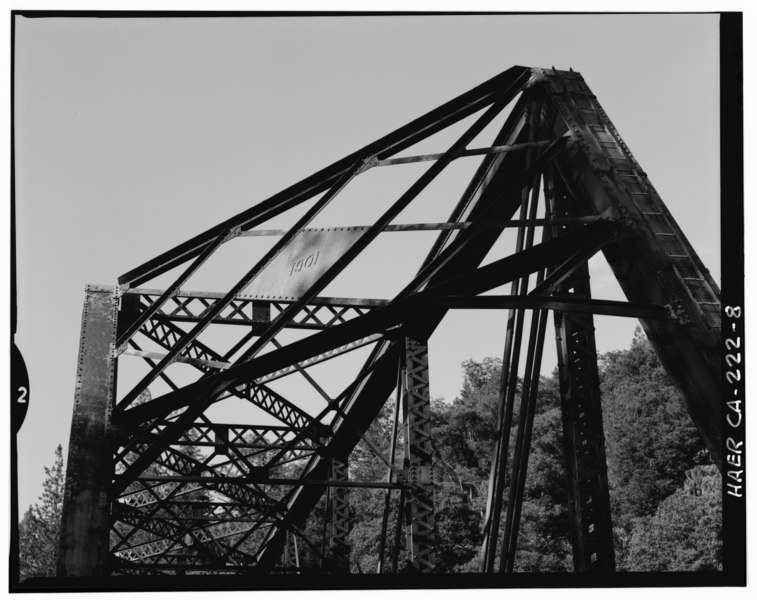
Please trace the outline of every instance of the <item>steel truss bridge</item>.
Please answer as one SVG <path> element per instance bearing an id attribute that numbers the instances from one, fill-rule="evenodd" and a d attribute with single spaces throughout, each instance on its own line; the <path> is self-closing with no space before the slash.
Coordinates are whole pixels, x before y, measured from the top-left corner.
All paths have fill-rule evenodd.
<path id="1" fill-rule="evenodd" d="M 428 340 L 450 309 L 506 310 L 502 381 L 481 552 L 481 572 L 513 571 L 543 348 L 550 320 L 556 333 L 571 537 L 575 571 L 613 572 L 614 556 L 593 315 L 637 318 L 675 384 L 715 463 L 721 459 L 720 291 L 582 77 L 577 72 L 514 67 L 401 128 L 121 276 L 115 286 L 86 287 L 58 566 L 61 576 L 282 573 L 303 573 L 302 552 L 317 556 L 317 568 L 326 573 L 356 571 L 349 549 L 350 488 L 383 489 L 384 509 L 378 547 L 378 572 L 433 572 L 436 565 Z M 407 236 L 426 231 L 435 238 L 389 299 L 362 298 L 360 276 L 346 279 L 355 294 L 333 298 L 326 289 L 388 231 Z M 375 200 L 380 216 L 351 226 L 316 226 L 318 217 L 362 179 L 409 167 L 420 175 L 395 196 Z M 445 222 L 408 223 L 398 218 L 439 177 L 461 161 L 472 166 Z M 252 243 L 255 236 L 265 247 L 253 261 L 250 250 L 233 255 L 247 271 L 223 292 L 191 292 L 182 287 L 212 262 L 224 245 Z M 623 302 L 592 298 L 587 260 L 601 251 L 628 300 Z M 361 442 L 385 472 L 374 481 L 350 479 L 350 456 Z M 386 403 L 392 419 L 389 450 L 378 448 L 365 434 Z M 319 369 L 358 353 L 362 366 L 332 370 L 329 385 L 319 381 Z M 485 260 L 499 239 L 509 239 L 515 248 L 494 260 Z M 278 384 L 296 379 L 311 394 L 284 392 Z M 434 153 L 414 151 L 418 143 L 445 141 Z M 323 525 L 315 538 L 307 524 L 317 515 Z M 271 228 L 272 219 L 289 217 L 285 229 Z M 393 262 L 382 266 L 388 273 L 400 268 Z M 159 290 L 143 286 L 161 278 Z"/>

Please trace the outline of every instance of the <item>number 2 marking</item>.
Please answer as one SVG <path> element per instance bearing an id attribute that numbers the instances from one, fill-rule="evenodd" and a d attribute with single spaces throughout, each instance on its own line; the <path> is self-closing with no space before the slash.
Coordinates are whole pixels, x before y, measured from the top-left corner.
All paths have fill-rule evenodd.
<path id="1" fill-rule="evenodd" d="M 22 386 L 18 388 L 18 393 L 19 391 L 20 395 L 17 399 L 18 404 L 19 403 L 27 403 L 27 401 L 28 389 L 24 386 Z"/>

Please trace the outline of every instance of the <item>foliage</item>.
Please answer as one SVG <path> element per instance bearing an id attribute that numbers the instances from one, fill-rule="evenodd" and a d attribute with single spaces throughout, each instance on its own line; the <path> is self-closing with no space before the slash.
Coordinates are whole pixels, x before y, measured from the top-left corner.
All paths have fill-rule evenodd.
<path id="1" fill-rule="evenodd" d="M 438 560 L 444 570 L 477 571 L 482 539 L 481 525 L 486 509 L 492 448 L 497 435 L 496 429 L 502 366 L 498 359 L 487 358 L 480 363 L 468 360 L 463 364 L 464 382 L 460 396 L 450 404 L 438 401 L 433 404 L 434 436 L 440 466 L 435 468 L 449 483 L 456 482 L 457 486 L 441 485 L 436 488 L 437 524 L 440 539 Z M 565 570 L 571 564 L 567 524 L 567 500 L 563 474 L 562 439 L 559 404 L 559 387 L 555 377 L 541 377 L 537 396 L 526 487 L 524 493 L 516 571 Z M 447 506 L 461 505 L 451 521 L 447 514 Z M 516 407 L 520 404 L 520 380 L 516 384 Z M 513 431 L 517 428 L 519 420 L 516 408 L 513 419 Z M 453 534 L 447 542 L 448 532 Z"/>
<path id="2" fill-rule="evenodd" d="M 710 463 L 709 456 L 677 392 L 644 334 L 638 327 L 631 346 L 628 350 L 611 352 L 600 357 L 600 369 L 609 480 L 616 546 L 616 562 L 621 570 L 639 570 L 640 549 L 630 555 L 635 530 L 657 511 L 663 502 L 683 486 L 687 471 L 699 465 Z M 655 570 L 665 568 L 661 563 Z"/>
<path id="3" fill-rule="evenodd" d="M 611 501 L 618 568 L 622 570 L 715 569 L 720 565 L 719 488 L 711 483 L 714 494 L 692 494 L 691 473 L 709 473 L 702 481 L 716 482 L 718 477 L 713 467 L 701 467 L 710 460 L 678 394 L 642 332 L 638 329 L 630 348 L 600 356 L 600 372 Z M 440 562 L 443 570 L 477 570 L 481 539 L 480 524 L 485 511 L 492 446 L 496 435 L 496 420 L 502 361 L 490 358 L 480 362 L 468 361 L 463 364 L 464 382 L 460 396 L 451 403 L 433 402 L 436 474 L 441 482 L 436 488 L 437 526 L 440 536 Z M 572 569 L 572 551 L 569 535 L 568 502 L 564 466 L 559 384 L 556 371 L 551 377 L 540 377 L 515 566 L 516 571 L 563 571 Z M 658 527 L 662 532 L 656 546 L 646 557 L 644 548 Z M 687 526 L 688 512 L 698 515 L 696 524 Z M 513 419 L 513 430 L 518 426 L 517 407 Z M 466 511 L 448 509 L 467 505 Z"/>
<path id="4" fill-rule="evenodd" d="M 609 353 L 602 357 L 602 391 L 606 437 L 613 443 L 607 442 L 608 472 L 610 488 L 622 493 L 613 493 L 612 500 L 623 520 L 618 524 L 625 525 L 629 519 L 651 514 L 659 503 L 682 485 L 685 471 L 708 460 L 696 429 L 688 415 L 678 394 L 658 360 L 651 346 L 638 328 L 629 350 Z"/>
<path id="5" fill-rule="evenodd" d="M 628 546 L 626 565 L 629 570 L 648 571 L 713 571 L 722 569 L 722 549 L 720 543 L 722 526 L 721 477 L 714 466 L 699 466 L 686 472 L 686 479 L 683 485 L 661 503 L 653 515 L 636 519 Z"/>
<path id="6" fill-rule="evenodd" d="M 352 570 L 364 573 L 377 573 L 380 545 L 380 535 L 386 503 L 386 490 L 365 488 L 355 488 L 348 491 L 351 530 L 349 536 L 352 560 Z M 394 402 L 387 402 L 349 458 L 349 479 L 357 481 L 386 481 L 388 466 L 376 456 L 376 451 L 385 457 L 389 456 L 393 430 Z M 390 496 L 389 511 L 383 565 L 390 565 L 395 547 L 394 525 L 399 517 L 397 504 L 399 493 L 395 489 Z M 404 442 L 401 425 L 397 429 L 394 482 L 396 479 L 397 467 L 401 466 L 402 449 Z M 402 564 L 402 549 L 404 545 L 404 531 L 400 538 L 399 558 L 398 565 Z"/>
<path id="7" fill-rule="evenodd" d="M 46 477 L 43 484 L 43 491 L 38 502 L 29 507 L 18 526 L 20 581 L 33 577 L 50 577 L 55 575 L 56 565 L 56 556 L 60 529 L 65 480 L 64 462 L 62 454 L 62 446 L 58 445 L 55 452 L 55 459 L 51 467 L 44 467 Z"/>
<path id="8" fill-rule="evenodd" d="M 564 571 L 572 568 L 572 552 L 569 537 L 568 502 L 562 454 L 562 429 L 559 406 L 553 406 L 536 415 L 534 422 L 534 434 L 529 460 L 522 512 L 518 550 L 516 556 L 515 569 L 519 571 Z"/>
<path id="9" fill-rule="evenodd" d="M 468 565 L 478 557 L 483 539 L 480 526 L 481 518 L 479 503 L 475 502 L 475 488 L 471 487 L 464 489 L 449 481 L 443 481 L 435 487 L 435 519 L 437 539 L 436 550 L 437 570 L 444 572 L 456 572 L 469 570 Z M 476 560 L 473 570 L 478 570 L 478 565 Z"/>

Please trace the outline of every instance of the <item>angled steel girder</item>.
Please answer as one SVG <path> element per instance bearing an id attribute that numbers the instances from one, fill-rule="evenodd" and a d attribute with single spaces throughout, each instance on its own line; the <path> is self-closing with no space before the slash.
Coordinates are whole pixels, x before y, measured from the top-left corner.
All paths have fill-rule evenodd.
<path id="1" fill-rule="evenodd" d="M 407 528 L 408 563 L 418 572 L 434 571 L 434 524 L 426 341 L 451 308 L 510 308 L 507 371 L 503 380 L 500 435 L 493 457 L 482 568 L 492 572 L 499 548 L 501 572 L 513 570 L 547 311 L 554 310 L 563 367 L 561 374 L 575 569 L 612 571 L 613 553 L 603 445 L 587 459 L 584 440 L 602 438 L 591 314 L 637 316 L 677 386 L 713 457 L 720 457 L 719 290 L 578 73 L 514 67 L 482 85 L 251 208 L 123 275 L 116 289 L 89 287 L 82 338 L 80 378 L 74 415 L 60 565 L 63 574 L 216 572 L 220 573 L 300 571 L 303 551 L 316 554 L 326 570 L 349 571 L 347 488 L 386 488 L 379 569 L 387 546 L 392 489 L 399 489 L 392 564 L 397 565 L 403 519 Z M 318 296 L 372 241 L 385 231 L 439 231 L 417 274 L 392 300 Z M 373 224 L 349 228 L 349 233 L 307 229 L 309 222 L 354 178 L 375 167 L 387 170 L 408 162 L 430 162 L 428 170 Z M 180 289 L 229 238 L 279 234 L 280 240 L 229 291 L 189 292 Z M 391 223 L 454 159 L 480 157 L 478 167 L 445 223 L 398 225 Z M 405 462 L 395 460 L 394 439 L 388 460 L 366 437 L 367 430 L 395 388 L 404 405 Z M 373 347 L 362 369 L 336 398 L 330 397 L 307 369 L 366 343 Z M 585 279 L 587 259 L 602 250 L 630 302 L 592 300 Z M 468 116 L 476 119 L 446 152 L 405 157 L 394 155 Z M 347 466 L 350 453 L 361 441 L 389 470 L 384 482 L 350 481 Z M 519 428 L 511 448 L 509 440 L 525 313 L 533 310 Z M 320 409 L 276 392 L 263 382 L 300 373 L 321 399 Z M 219 423 L 210 412 L 229 398 L 241 399 L 268 415 L 262 422 Z M 112 399 L 115 363 L 142 358 L 150 367 L 135 386 Z M 329 540 L 310 540 L 306 522 L 325 492 L 331 517 Z M 481 263 L 505 228 L 517 228 L 516 253 L 481 267 Z M 320 195 L 289 231 L 261 230 L 269 219 Z M 518 100 L 488 148 L 467 147 L 506 105 Z M 135 288 L 182 264 L 184 272 L 164 290 Z M 221 351 L 204 334 L 221 324 L 235 342 Z M 266 284 L 286 261 L 300 283 Z M 506 468 L 511 465 L 514 479 L 509 493 L 503 535 L 500 530 Z M 85 539 L 83 513 L 98 523 L 98 539 Z M 199 380 L 175 370 L 175 362 L 199 369 Z M 94 437 L 80 425 L 95 414 L 99 429 Z M 293 328 L 307 337 L 285 343 L 279 336 Z M 509 296 L 481 295 L 511 281 Z M 332 241 L 329 257 L 307 246 Z M 542 177 L 547 208 L 537 219 Z M 84 476 L 80 466 L 90 459 L 99 468 Z M 535 228 L 543 228 L 543 240 L 534 244 Z M 577 366 L 567 358 L 579 355 L 586 364 Z M 589 406 L 594 430 L 584 421 Z M 157 393 L 159 381 L 171 390 Z"/>
<path id="2" fill-rule="evenodd" d="M 615 570 L 615 558 L 602 410 L 593 317 L 591 313 L 576 314 L 557 310 L 554 314 L 560 388 L 564 455 L 569 484 L 568 495 L 570 530 L 574 567 L 577 572 L 610 572 Z M 590 278 L 588 264 L 584 263 L 560 284 L 562 294 L 585 301 L 591 298 Z M 555 212 L 561 215 L 575 214 L 577 209 L 561 181 L 554 177 L 550 179 L 551 189 L 550 199 Z"/>
<path id="3" fill-rule="evenodd" d="M 603 253 L 629 301 L 668 305 L 681 317 L 677 322 L 640 320 L 646 334 L 678 389 L 716 464 L 720 465 L 722 456 L 720 325 L 721 314 L 720 290 L 593 94 L 579 74 L 537 69 L 537 73 L 552 109 L 542 114 L 541 127 L 555 135 L 569 135 L 573 142 L 565 153 L 555 159 L 555 166 L 579 205 L 580 214 L 599 214 L 609 208 L 617 209 L 625 222 L 625 227 L 637 233 L 603 247 Z"/>

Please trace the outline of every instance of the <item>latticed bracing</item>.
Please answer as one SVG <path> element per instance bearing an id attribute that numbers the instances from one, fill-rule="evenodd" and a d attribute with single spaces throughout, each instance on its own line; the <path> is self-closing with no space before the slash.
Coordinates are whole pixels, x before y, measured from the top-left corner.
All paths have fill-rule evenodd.
<path id="1" fill-rule="evenodd" d="M 543 350 L 550 320 L 555 326 L 575 570 L 612 572 L 614 557 L 593 314 L 638 318 L 678 389 L 711 454 L 721 458 L 719 290 L 579 73 L 515 67 L 311 176 L 121 276 L 115 286 L 86 287 L 59 561 L 60 575 L 123 575 L 361 572 L 360 559 L 350 555 L 350 532 L 360 515 L 350 508 L 351 489 L 373 489 L 382 495 L 383 514 L 377 531 L 378 571 L 429 573 L 436 569 L 432 413 L 429 388 L 429 339 L 451 309 L 505 310 L 503 366 L 480 570 L 507 573 L 514 568 Z M 588 259 L 601 251 L 628 301 L 594 299 L 590 287 Z M 367 479 L 356 475 L 351 458 L 358 445 L 386 475 Z M 378 447 L 368 431 L 388 401 L 391 437 Z M 188 292 L 204 271 L 232 279 L 219 290 Z M 370 214 L 369 222 L 339 223 L 339 214 Z M 387 290 L 367 299 L 364 290 L 379 280 Z M 396 174 L 394 192 L 378 181 Z M 234 243 L 234 261 L 217 256 Z M 408 215 L 430 214 L 424 222 L 408 222 Z M 416 245 L 400 246 L 408 236 L 420 236 Z M 371 177 L 356 199 L 349 192 Z M 344 211 L 358 201 L 366 212 Z"/>

